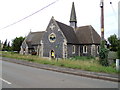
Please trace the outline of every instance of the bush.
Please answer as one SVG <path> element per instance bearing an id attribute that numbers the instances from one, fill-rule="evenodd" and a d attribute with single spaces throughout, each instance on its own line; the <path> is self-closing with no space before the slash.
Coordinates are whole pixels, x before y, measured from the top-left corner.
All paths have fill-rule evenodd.
<path id="1" fill-rule="evenodd" d="M 108 55 L 108 59 L 112 59 L 110 60 L 117 59 L 118 58 L 117 53 L 118 52 L 110 51 L 109 51 Z"/>
<path id="2" fill-rule="evenodd" d="M 118 42 L 118 50 L 117 55 L 118 53 L 118 59 L 120 59 L 120 39 Z"/>
<path id="3" fill-rule="evenodd" d="M 100 53 L 99 51 L 99 55 L 100 61 L 99 59 L 100 64 L 104 66 L 108 66 L 109 65 L 108 60 L 108 50 L 109 49 L 105 48 L 105 41 L 102 41 L 101 44 Z"/>

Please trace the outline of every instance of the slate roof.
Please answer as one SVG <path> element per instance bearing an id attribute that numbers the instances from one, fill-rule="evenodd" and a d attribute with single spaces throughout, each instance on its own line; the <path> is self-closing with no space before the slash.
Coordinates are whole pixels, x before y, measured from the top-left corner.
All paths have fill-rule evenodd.
<path id="1" fill-rule="evenodd" d="M 74 2 L 72 4 L 71 14 L 70 18 L 70 22 L 77 22 L 75 9 Z"/>
<path id="2" fill-rule="evenodd" d="M 74 31 L 74 29 L 70 26 L 67 25 L 55 20 L 55 21 L 64 35 L 67 40 L 67 43 L 70 44 L 100 44 L 101 39 L 99 35 L 94 29 L 91 25 L 79 27 L 76 28 L 76 31 Z M 33 48 L 34 45 L 39 45 L 43 35 L 45 31 L 42 32 L 30 32 L 28 36 L 27 36 L 25 40 L 22 44 L 23 49 L 25 46 L 26 48 L 26 43 L 29 48 Z"/>
<path id="3" fill-rule="evenodd" d="M 67 43 L 72 44 L 78 44 L 79 43 L 73 28 L 60 22 L 56 21 L 56 22 L 60 28 L 67 40 Z"/>
<path id="4" fill-rule="evenodd" d="M 80 44 L 100 44 L 100 40 L 101 40 L 100 36 L 94 29 L 91 25 L 86 26 L 78 27 L 76 30 L 76 35 L 78 39 Z"/>
<path id="5" fill-rule="evenodd" d="M 37 45 L 41 43 L 40 42 L 44 33 L 44 31 L 40 32 L 30 32 L 23 43 L 23 45 L 21 46 L 25 47 L 25 42 L 29 48 L 33 48 L 33 45 Z"/>
<path id="6" fill-rule="evenodd" d="M 27 38 L 26 40 L 27 42 L 31 42 L 32 45 L 40 44 L 40 42 L 44 33 L 44 31 L 42 32 L 30 32 L 30 33 Z"/>

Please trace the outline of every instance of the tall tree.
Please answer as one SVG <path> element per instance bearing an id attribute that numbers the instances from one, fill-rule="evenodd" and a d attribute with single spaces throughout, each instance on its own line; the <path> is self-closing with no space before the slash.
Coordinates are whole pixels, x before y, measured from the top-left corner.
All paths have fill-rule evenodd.
<path id="1" fill-rule="evenodd" d="M 6 39 L 3 45 L 6 46 L 7 46 L 7 39 Z"/>
<path id="2" fill-rule="evenodd" d="M 117 51 L 118 47 L 118 39 L 116 35 L 114 34 L 115 35 L 111 35 L 108 39 L 108 40 L 110 44 L 110 51 Z"/>
<path id="3" fill-rule="evenodd" d="M 2 44 L 0 39 L 0 51 L 2 48 Z"/>
<path id="4" fill-rule="evenodd" d="M 1 49 L 1 39 L 0 41 L 0 51 Z"/>
<path id="5" fill-rule="evenodd" d="M 11 49 L 10 42 L 8 42 L 7 46 L 7 50 L 10 51 L 11 51 Z"/>
<path id="6" fill-rule="evenodd" d="M 12 42 L 12 50 L 15 51 L 19 52 L 20 50 L 20 45 L 21 47 L 23 40 L 24 42 L 24 37 L 16 37 Z"/>
<path id="7" fill-rule="evenodd" d="M 3 45 L 2 51 L 7 51 L 7 39 L 6 39 Z"/>

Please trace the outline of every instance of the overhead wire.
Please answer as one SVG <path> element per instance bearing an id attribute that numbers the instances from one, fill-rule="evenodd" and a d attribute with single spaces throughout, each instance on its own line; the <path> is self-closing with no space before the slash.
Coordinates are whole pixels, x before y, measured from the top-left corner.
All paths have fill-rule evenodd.
<path id="1" fill-rule="evenodd" d="M 0 29 L 1 30 L 2 30 L 9 27 L 14 25 L 28 18 L 41 11 L 45 9 L 54 4 L 58 1 L 60 0 L 57 0 L 53 2 L 42 8 L 31 14 L 15 22 L 4 27 Z"/>
<path id="2" fill-rule="evenodd" d="M 116 20 L 117 20 L 117 14 L 113 6 L 113 4 L 111 0 L 110 0 L 110 4 L 113 12 Z"/>

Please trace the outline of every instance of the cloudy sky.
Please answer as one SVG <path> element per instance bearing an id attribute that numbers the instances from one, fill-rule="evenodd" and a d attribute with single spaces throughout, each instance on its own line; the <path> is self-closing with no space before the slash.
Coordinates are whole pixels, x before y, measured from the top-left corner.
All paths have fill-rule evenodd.
<path id="1" fill-rule="evenodd" d="M 77 17 L 77 26 L 79 26 L 92 25 L 99 34 L 100 34 L 100 9 L 99 4 L 100 6 L 100 0 L 57 0 L 57 2 L 46 8 L 28 18 L 20 22 L 10 26 L 6 28 L 3 28 L 15 22 L 16 22 L 33 13 L 41 9 L 51 3 L 55 1 L 56 0 L 0 0 L 0 40 L 5 41 L 7 38 L 9 42 L 10 41 L 16 37 L 23 36 L 27 36 L 31 29 L 32 32 L 39 31 L 45 31 L 50 20 L 53 15 L 56 20 L 66 24 L 69 25 L 70 14 L 73 1 L 75 4 L 76 13 Z M 104 0 L 105 2 L 105 12 L 104 10 L 105 16 L 105 38 L 109 37 L 109 36 L 114 34 L 118 34 L 118 4 L 119 0 Z M 112 2 L 112 5 L 109 3 Z"/>

